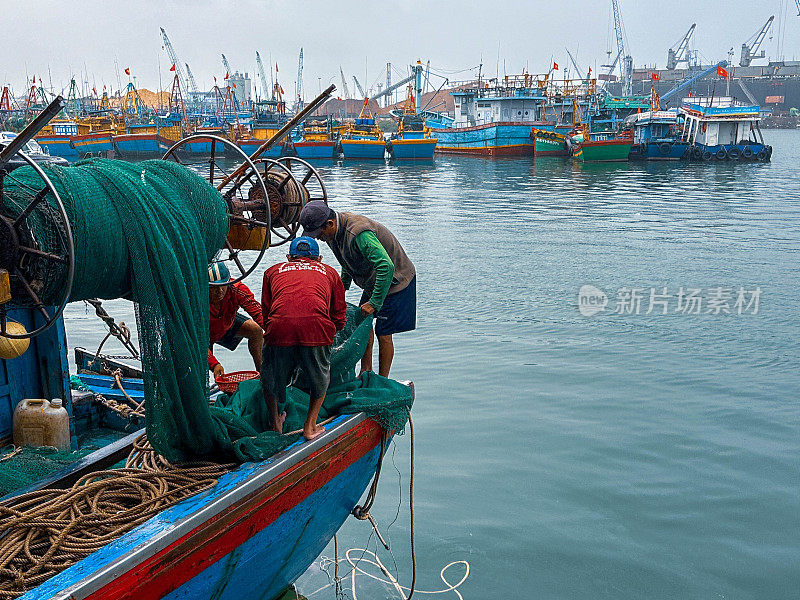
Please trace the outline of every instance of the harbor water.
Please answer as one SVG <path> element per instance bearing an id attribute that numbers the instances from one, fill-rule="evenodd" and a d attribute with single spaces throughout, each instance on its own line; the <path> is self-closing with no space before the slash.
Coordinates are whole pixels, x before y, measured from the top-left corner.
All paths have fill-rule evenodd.
<path id="1" fill-rule="evenodd" d="M 471 574 L 459 590 L 464 598 L 621 599 L 723 598 L 765 600 L 797 597 L 800 589 L 800 236 L 800 131 L 770 131 L 766 137 L 775 148 L 772 163 L 581 164 L 563 159 L 494 159 L 440 156 L 430 163 L 319 163 L 334 208 L 364 213 L 392 228 L 418 269 L 418 331 L 397 336 L 393 377 L 415 381 L 415 493 L 417 588 L 425 591 L 446 588 L 438 573 L 450 561 L 469 561 Z M 405 586 L 411 582 L 408 501 L 410 436 L 406 431 L 388 453 L 373 514 L 381 532 L 391 543 L 391 554 L 378 545 L 369 522 L 350 519 L 338 535 L 340 556 L 353 547 L 374 549 Z M 68 343 L 94 349 L 105 334 L 99 321 L 80 303 L 66 308 Z M 318 560 L 298 582 L 298 592 L 313 598 L 335 598 L 327 584 L 334 568 Z M 396 598 L 394 588 L 360 574 L 355 581 L 359 598 Z M 237 352 L 214 351 L 228 371 L 253 368 L 244 343 Z M 260 297 L 262 271 L 286 253 L 281 246 L 271 250 L 249 285 Z M 104 303 L 116 319 L 135 324 L 130 304 L 120 300 Z M 452 584 L 462 578 L 464 566 L 454 565 L 444 575 Z M 362 568 L 381 577 L 381 572 L 363 562 Z M 356 303 L 360 292 L 351 289 L 347 298 Z M 324 260 L 336 263 L 323 245 Z M 340 576 L 351 570 L 342 562 Z"/>

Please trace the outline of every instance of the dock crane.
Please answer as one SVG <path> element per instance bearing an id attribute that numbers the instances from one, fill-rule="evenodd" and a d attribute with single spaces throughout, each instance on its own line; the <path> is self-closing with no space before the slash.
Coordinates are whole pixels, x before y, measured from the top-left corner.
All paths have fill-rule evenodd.
<path id="1" fill-rule="evenodd" d="M 227 59 L 224 54 L 221 54 L 223 65 L 226 70 L 226 75 L 228 76 L 232 75 L 232 71 L 229 64 Z"/>
<path id="2" fill-rule="evenodd" d="M 349 90 L 347 86 L 346 80 L 342 69 L 340 65 L 340 72 L 344 97 L 345 100 L 350 98 Z"/>
<path id="3" fill-rule="evenodd" d="M 577 73 L 579 77 L 584 71 L 578 66 L 576 61 L 569 49 L 565 47 L 565 49 L 573 66 L 576 70 L 576 74 Z"/>
<path id="4" fill-rule="evenodd" d="M 164 45 L 164 46 L 170 59 L 175 66 L 176 72 L 182 89 L 187 90 L 189 89 L 186 83 L 181 64 L 175 51 L 163 27 L 160 28 Z"/>
<path id="5" fill-rule="evenodd" d="M 759 31 L 746 41 L 741 48 L 740 66 L 745 67 L 750 66 L 753 59 L 765 58 L 765 51 L 761 50 L 760 54 L 756 54 L 761 46 L 762 42 L 772 26 L 774 19 L 774 15 L 769 17 L 766 23 L 761 27 Z"/>
<path id="6" fill-rule="evenodd" d="M 199 97 L 199 91 L 197 87 L 195 79 L 191 70 L 188 63 L 184 63 L 187 71 L 187 76 L 189 83 L 189 88 L 191 92 L 195 98 Z"/>
<path id="7" fill-rule="evenodd" d="M 689 67 L 689 60 L 690 56 L 688 46 L 696 27 L 696 23 L 693 23 L 687 32 L 679 42 L 668 50 L 667 69 L 672 70 L 676 69 L 679 64 L 685 62 Z"/>
<path id="8" fill-rule="evenodd" d="M 266 100 L 266 96 L 271 88 L 267 86 L 267 82 L 262 60 L 258 51 L 256 51 L 256 60 L 260 78 L 262 86 L 263 93 Z"/>
<path id="9" fill-rule="evenodd" d="M 615 63 L 622 60 L 620 68 L 621 78 L 623 85 L 623 95 L 631 95 L 633 58 L 626 51 L 623 38 L 623 29 L 618 0 L 612 0 L 612 5 L 614 20 L 614 27 L 618 54 Z"/>
<path id="10" fill-rule="evenodd" d="M 296 87 L 295 92 L 296 90 L 297 111 L 301 110 L 303 106 L 303 98 L 302 100 L 303 92 L 303 82 L 302 78 L 303 70 L 303 48 L 301 47 L 300 49 L 298 65 L 298 69 Z"/>
<path id="11" fill-rule="evenodd" d="M 355 75 L 354 74 L 353 79 L 361 97 L 366 97 L 366 95 L 360 83 Z"/>

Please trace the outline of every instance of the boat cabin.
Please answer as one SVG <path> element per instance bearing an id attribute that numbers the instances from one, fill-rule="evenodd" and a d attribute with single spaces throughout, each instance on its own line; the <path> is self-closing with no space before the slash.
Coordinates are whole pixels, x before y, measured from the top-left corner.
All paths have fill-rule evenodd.
<path id="1" fill-rule="evenodd" d="M 682 130 L 682 139 L 699 146 L 711 148 L 724 148 L 732 146 L 757 144 L 764 145 L 764 140 L 760 128 L 761 113 L 758 105 L 745 105 L 730 97 L 708 98 L 692 97 L 685 100 L 679 110 L 685 119 Z"/>
<path id="2" fill-rule="evenodd" d="M 471 127 L 493 123 L 526 122 L 540 121 L 541 111 L 545 101 L 545 97 L 541 88 L 530 83 L 526 85 L 517 85 L 513 83 L 507 86 L 488 87 L 457 91 L 450 94 L 454 97 L 454 110 L 455 118 L 452 127 Z"/>

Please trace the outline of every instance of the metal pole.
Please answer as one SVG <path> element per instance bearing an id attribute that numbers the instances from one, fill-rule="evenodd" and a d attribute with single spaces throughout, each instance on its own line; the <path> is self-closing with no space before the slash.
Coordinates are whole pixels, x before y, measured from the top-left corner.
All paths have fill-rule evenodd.
<path id="1" fill-rule="evenodd" d="M 57 96 L 49 105 L 10 142 L 0 150 L 0 168 L 4 165 L 15 155 L 53 118 L 64 108 L 64 100 L 62 96 Z"/>

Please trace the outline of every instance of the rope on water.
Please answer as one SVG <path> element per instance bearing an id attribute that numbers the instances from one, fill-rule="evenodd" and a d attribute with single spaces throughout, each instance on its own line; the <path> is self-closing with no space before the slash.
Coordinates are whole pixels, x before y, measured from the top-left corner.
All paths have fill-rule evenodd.
<path id="1" fill-rule="evenodd" d="M 220 477 L 236 465 L 207 462 L 195 462 L 176 465 L 170 463 L 155 453 L 144 435 L 135 442 L 124 468 L 90 473 L 81 478 L 70 489 L 46 489 L 23 494 L 0 503 L 0 599 L 18 597 L 111 542 L 170 506 L 215 485 Z"/>
<path id="2" fill-rule="evenodd" d="M 446 587 L 438 590 L 416 590 L 417 567 L 415 541 L 414 476 L 415 462 L 414 425 L 409 413 L 409 425 L 411 434 L 410 449 L 411 454 L 410 461 L 409 503 L 410 519 L 410 538 L 412 569 L 412 580 L 410 586 L 402 586 L 380 559 L 377 553 L 367 548 L 348 548 L 343 559 L 339 557 L 338 537 L 334 535 L 334 558 L 322 557 L 320 564 L 321 570 L 327 573 L 330 565 L 334 566 L 334 577 L 329 583 L 305 595 L 308 599 L 333 585 L 339 598 L 340 591 L 343 578 L 339 578 L 339 564 L 345 562 L 350 566 L 350 570 L 344 577 L 350 577 L 350 589 L 352 600 L 358 600 L 356 583 L 358 573 L 386 585 L 392 586 L 402 600 L 410 600 L 415 593 L 419 595 L 438 595 L 452 592 L 460 600 L 464 600 L 458 588 L 467 580 L 470 574 L 470 565 L 468 561 L 462 560 L 450 562 L 441 569 L 439 576 Z M 377 536 L 391 554 L 390 548 L 383 539 L 369 511 L 374 501 L 384 452 L 382 447 L 375 477 L 363 507 L 358 505 L 353 512 L 357 519 L 370 521 Z M 446 575 L 451 569 L 460 565 L 464 567 L 464 575 L 456 582 L 451 584 Z M 381 576 L 365 570 L 361 563 L 375 567 L 381 571 Z"/>

